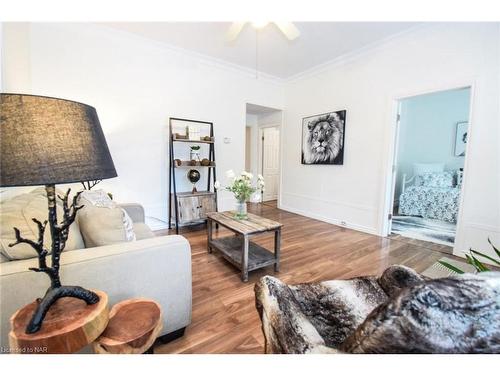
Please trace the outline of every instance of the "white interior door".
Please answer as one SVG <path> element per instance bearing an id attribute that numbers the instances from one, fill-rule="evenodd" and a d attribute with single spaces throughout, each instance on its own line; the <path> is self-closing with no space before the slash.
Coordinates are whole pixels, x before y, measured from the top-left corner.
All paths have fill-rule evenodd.
<path id="1" fill-rule="evenodd" d="M 280 134 L 279 127 L 270 127 L 261 129 L 262 135 L 261 139 L 262 141 L 262 174 L 264 178 L 266 186 L 263 196 L 263 201 L 275 200 L 278 198 L 279 180 L 280 171 L 279 154 Z"/>

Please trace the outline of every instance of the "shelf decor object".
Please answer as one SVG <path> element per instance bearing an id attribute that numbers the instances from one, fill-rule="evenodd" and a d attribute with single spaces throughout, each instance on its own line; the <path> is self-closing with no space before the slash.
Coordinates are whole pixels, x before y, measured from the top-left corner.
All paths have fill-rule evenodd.
<path id="1" fill-rule="evenodd" d="M 200 140 L 200 126 L 197 124 L 195 123 L 191 123 L 193 124 L 188 125 L 187 130 L 188 135 L 188 139 L 194 141 Z"/>
<path id="2" fill-rule="evenodd" d="M 213 123 L 209 122 L 177 118 L 169 118 L 169 133 L 170 137 L 169 146 L 170 153 L 169 162 L 169 230 L 175 225 L 176 233 L 179 233 L 179 227 L 199 224 L 207 221 L 207 213 L 217 211 L 217 198 L 215 185 L 216 175 L 215 150 Z M 206 176 L 206 191 L 199 191 L 194 187 L 189 191 L 179 191 L 178 184 L 180 176 L 194 185 L 202 176 Z M 197 151 L 197 155 L 190 154 L 191 161 L 181 160 L 176 154 L 185 154 L 186 148 Z M 180 168 L 191 168 L 187 173 L 185 169 L 180 174 L 176 173 Z M 206 169 L 206 174 L 201 174 L 199 170 L 192 167 Z"/>
<path id="3" fill-rule="evenodd" d="M 196 184 L 200 179 L 201 176 L 199 171 L 195 169 L 191 169 L 190 171 L 189 169 L 187 176 L 189 180 L 193 185 L 192 192 L 193 194 L 197 192 Z"/>
<path id="4" fill-rule="evenodd" d="M 190 147 L 190 160 L 193 160 L 200 161 L 200 152 L 201 146 L 198 145 L 194 145 Z"/>
<path id="5" fill-rule="evenodd" d="M 26 328 L 26 333 L 34 333 L 40 330 L 43 321 L 50 308 L 60 297 L 72 297 L 83 300 L 88 304 L 99 303 L 99 296 L 95 293 L 79 286 L 64 286 L 59 275 L 60 257 L 68 238 L 69 228 L 75 219 L 77 212 L 82 206 L 77 205 L 78 193 L 69 204 L 69 188 L 64 196 L 57 196 L 62 201 L 63 213 L 62 221 L 58 221 L 55 184 L 60 184 L 100 180 L 118 176 L 117 175 L 95 108 L 78 102 L 49 97 L 18 94 L 0 94 L 0 147 L 0 187 L 45 185 L 48 203 L 48 220 L 32 218 L 38 228 L 38 238 L 34 240 L 22 237 L 20 230 L 14 227 L 16 242 L 8 246 L 14 246 L 21 243 L 31 245 L 38 255 L 38 267 L 29 270 L 47 274 L 51 283 L 44 297 L 38 300 L 33 315 Z M 48 224 L 52 243 L 44 245 L 44 234 Z M 51 249 L 51 264 L 49 265 L 46 258 L 49 253 L 47 246 Z"/>

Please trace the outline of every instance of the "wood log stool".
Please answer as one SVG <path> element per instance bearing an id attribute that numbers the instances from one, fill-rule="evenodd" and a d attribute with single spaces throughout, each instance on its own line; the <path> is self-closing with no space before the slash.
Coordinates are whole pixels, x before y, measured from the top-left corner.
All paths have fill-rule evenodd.
<path id="1" fill-rule="evenodd" d="M 11 331 L 9 335 L 10 351 L 14 353 L 32 354 L 41 353 L 56 354 L 75 353 L 94 341 L 106 328 L 108 321 L 108 295 L 101 291 L 93 291 L 101 298 L 96 304 L 88 305 L 82 300 L 70 297 L 65 297 L 58 300 L 50 308 L 43 321 L 41 329 L 37 332 L 32 334 L 25 333 L 26 328 L 37 305 L 37 300 L 18 310 L 10 319 Z"/>
<path id="2" fill-rule="evenodd" d="M 163 326 L 161 310 L 159 304 L 154 301 L 145 299 L 130 299 L 121 302 L 113 306 L 110 312 L 108 326 L 98 339 L 92 344 L 96 354 L 137 354 L 147 352 L 153 345 Z"/>

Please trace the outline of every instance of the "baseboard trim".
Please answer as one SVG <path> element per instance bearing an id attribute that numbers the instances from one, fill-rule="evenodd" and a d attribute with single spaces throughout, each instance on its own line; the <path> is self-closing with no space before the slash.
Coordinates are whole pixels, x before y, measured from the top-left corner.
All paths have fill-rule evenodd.
<path id="1" fill-rule="evenodd" d="M 372 228 L 360 225 L 349 223 L 342 225 L 340 220 L 327 217 L 310 212 L 294 208 L 286 205 L 280 204 L 279 209 L 290 212 L 300 215 L 336 225 L 340 227 L 347 228 L 358 231 L 378 236 L 380 236 L 380 234 L 376 228 Z"/>
<path id="2" fill-rule="evenodd" d="M 310 196 L 302 194 L 290 192 L 283 192 L 282 197 L 286 195 L 293 197 L 302 199 L 306 201 L 314 201 L 322 203 L 326 203 L 335 205 L 340 206 L 352 208 L 363 211 L 375 212 L 376 208 L 374 207 L 338 201 L 331 199 L 318 198 L 313 196 Z"/>

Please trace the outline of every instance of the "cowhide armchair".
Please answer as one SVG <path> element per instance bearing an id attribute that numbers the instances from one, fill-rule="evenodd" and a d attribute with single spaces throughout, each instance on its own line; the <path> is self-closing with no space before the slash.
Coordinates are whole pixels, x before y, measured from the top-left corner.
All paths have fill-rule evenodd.
<path id="1" fill-rule="evenodd" d="M 391 266 L 379 277 L 361 277 L 348 280 L 335 280 L 309 284 L 287 285 L 272 276 L 265 276 L 255 286 L 256 306 L 262 321 L 266 353 L 500 353 L 500 273 L 491 272 L 474 275 L 468 274 L 433 280 L 425 279 L 413 270 L 403 266 Z"/>

